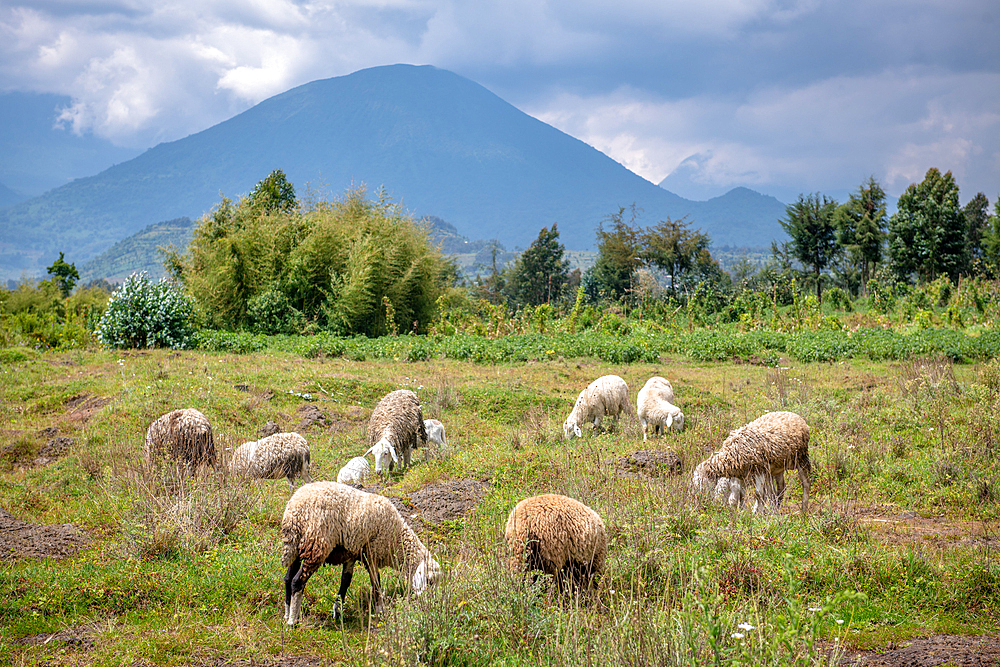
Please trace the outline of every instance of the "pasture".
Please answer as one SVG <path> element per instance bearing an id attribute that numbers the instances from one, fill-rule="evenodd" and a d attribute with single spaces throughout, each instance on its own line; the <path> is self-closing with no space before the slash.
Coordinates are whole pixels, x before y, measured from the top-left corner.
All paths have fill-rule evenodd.
<path id="1" fill-rule="evenodd" d="M 956 663 L 963 655 L 1000 653 L 1000 363 L 953 364 L 947 357 L 809 362 L 780 358 L 776 367 L 674 356 L 626 364 L 559 356 L 523 363 L 486 364 L 437 358 L 356 360 L 268 348 L 247 354 L 200 351 L 69 351 L 8 357 L 0 374 L 0 508 L 0 642 L 0 665 L 315 665 L 319 664 L 562 665 L 823 664 L 867 655 L 870 664 L 891 664 L 911 639 L 945 647 Z M 444 567 L 444 580 L 419 597 L 407 597 L 394 571 L 381 573 L 389 600 L 385 614 L 371 615 L 368 575 L 358 567 L 340 621 L 332 617 L 340 569 L 324 566 L 307 585 L 301 626 L 285 628 L 279 528 L 289 491 L 286 481 L 243 481 L 221 472 L 193 479 L 142 464 L 142 439 L 149 423 L 172 408 L 195 407 L 211 419 L 220 455 L 254 438 L 268 421 L 306 436 L 312 451 L 312 479 L 335 479 L 341 464 L 367 450 L 366 420 L 381 395 L 400 387 L 414 390 L 426 416 L 446 424 L 448 446 L 415 453 L 413 468 L 380 485 Z M 719 446 L 729 431 L 773 409 L 800 413 L 811 426 L 812 499 L 807 517 L 798 511 L 799 481 L 790 472 L 785 505 L 778 516 L 754 516 L 691 495 L 690 470 Z M 600 512 L 609 531 L 609 560 L 596 597 L 569 599 L 506 571 L 502 528 L 517 500 L 546 491 L 572 496 Z M 561 425 L 581 388 L 608 372 L 622 376 L 634 395 L 651 374 L 670 378 L 687 428 L 643 443 L 638 423 L 623 419 L 615 429 L 564 442 Z"/>

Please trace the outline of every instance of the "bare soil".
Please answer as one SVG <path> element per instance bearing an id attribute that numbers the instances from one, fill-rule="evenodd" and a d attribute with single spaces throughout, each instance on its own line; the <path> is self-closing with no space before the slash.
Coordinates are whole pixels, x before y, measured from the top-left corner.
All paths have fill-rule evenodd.
<path id="1" fill-rule="evenodd" d="M 988 549 L 1000 549 L 1000 527 L 995 522 L 967 521 L 937 517 L 925 517 L 913 511 L 900 511 L 890 506 L 877 506 L 871 507 L 853 506 L 846 509 L 845 514 L 854 517 L 859 524 L 869 531 L 873 538 L 894 546 L 920 546 L 933 548 L 976 547 Z"/>
<path id="2" fill-rule="evenodd" d="M 614 471 L 618 476 L 644 482 L 660 482 L 667 476 L 680 475 L 683 468 L 683 463 L 679 456 L 671 450 L 666 451 L 650 450 L 640 450 L 633 453 L 619 458 L 614 462 Z"/>
<path id="3" fill-rule="evenodd" d="M 75 553 L 90 545 L 90 537 L 83 530 L 72 524 L 45 525 L 28 523 L 17 519 L 0 507 L 0 559 L 7 560 L 20 557 L 61 558 Z"/>
<path id="4" fill-rule="evenodd" d="M 924 638 L 920 638 L 894 645 L 890 645 L 886 651 L 881 653 L 869 653 L 849 652 L 841 662 L 843 666 L 894 667 L 935 667 L 941 665 L 948 665 L 956 667 L 975 667 L 1000 665 L 1000 637 L 992 636 L 965 636 L 940 634 Z"/>
<path id="5" fill-rule="evenodd" d="M 489 484 L 489 480 L 464 479 L 453 480 L 427 485 L 405 498 L 389 497 L 390 500 L 410 527 L 419 532 L 423 528 L 436 526 L 448 521 L 458 520 L 467 516 L 481 501 Z M 377 485 L 363 488 L 367 492 L 377 493 L 385 488 Z"/>

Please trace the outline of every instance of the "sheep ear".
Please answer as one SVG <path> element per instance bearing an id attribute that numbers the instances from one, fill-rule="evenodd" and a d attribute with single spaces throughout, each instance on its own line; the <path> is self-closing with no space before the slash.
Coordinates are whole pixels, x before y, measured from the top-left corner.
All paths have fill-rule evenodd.
<path id="1" fill-rule="evenodd" d="M 396 452 L 394 448 L 390 445 L 389 450 L 393 459 L 393 461 L 398 463 L 399 460 Z"/>
<path id="2" fill-rule="evenodd" d="M 574 425 L 574 432 L 577 438 L 578 437 L 582 437 L 582 431 L 579 425 Z"/>
<path id="3" fill-rule="evenodd" d="M 666 424 L 667 429 L 671 429 L 673 422 L 673 416 L 668 414 Z"/>

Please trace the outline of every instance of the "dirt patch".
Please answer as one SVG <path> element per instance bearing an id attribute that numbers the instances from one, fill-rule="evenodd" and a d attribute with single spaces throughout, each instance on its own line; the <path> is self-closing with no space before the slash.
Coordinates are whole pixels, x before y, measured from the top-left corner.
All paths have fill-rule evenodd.
<path id="1" fill-rule="evenodd" d="M 405 499 L 390 497 L 390 500 L 410 527 L 418 531 L 423 527 L 439 525 L 444 522 L 458 520 L 467 516 L 481 501 L 489 484 L 488 480 L 466 479 L 447 481 L 428 485 L 411 494 Z M 384 487 L 373 486 L 362 489 L 367 492 L 379 493 Z"/>
<path id="2" fill-rule="evenodd" d="M 680 475 L 683 469 L 683 464 L 679 456 L 673 451 L 641 450 L 617 459 L 614 464 L 614 470 L 619 476 L 645 482 L 657 482 L 668 476 Z"/>
<path id="3" fill-rule="evenodd" d="M 111 398 L 92 396 L 85 394 L 79 394 L 66 401 L 64 405 L 68 411 L 65 417 L 66 420 L 80 424 L 85 423 L 104 407 L 114 400 Z"/>
<path id="4" fill-rule="evenodd" d="M 281 432 L 281 427 L 277 423 L 272 420 L 268 420 L 265 424 L 258 432 L 259 438 L 264 438 Z"/>
<path id="5" fill-rule="evenodd" d="M 21 557 L 42 557 L 61 558 L 77 552 L 87 547 L 90 543 L 90 538 L 84 531 L 72 524 L 45 525 L 28 523 L 15 518 L 0 507 L 0 559 L 11 559 Z"/>
<path id="6" fill-rule="evenodd" d="M 34 461 L 35 465 L 43 466 L 53 462 L 57 458 L 63 455 L 68 451 L 70 447 L 76 444 L 78 439 L 66 436 L 57 436 L 49 439 L 43 447 L 38 452 L 39 456 Z"/>
<path id="7" fill-rule="evenodd" d="M 890 645 L 889 649 L 882 653 L 874 654 L 849 652 L 841 662 L 841 665 L 877 667 L 935 667 L 941 665 L 952 665 L 956 667 L 980 667 L 1000 665 L 1000 637 L 990 636 L 934 635 L 930 637 L 916 639 L 905 643 L 901 646 Z"/>
<path id="8" fill-rule="evenodd" d="M 936 517 L 924 517 L 912 511 L 899 511 L 892 506 L 879 506 L 870 507 L 851 507 L 845 510 L 844 514 L 855 519 L 872 537 L 890 545 L 903 546 L 916 545 L 940 549 L 960 547 L 1000 548 L 1000 526 L 984 522 L 966 521 Z"/>
<path id="9" fill-rule="evenodd" d="M 326 414 L 315 405 L 307 404 L 300 407 L 296 413 L 300 420 L 294 431 L 301 432 L 315 426 L 326 429 L 331 425 Z"/>
<path id="10" fill-rule="evenodd" d="M 99 633 L 97 627 L 94 623 L 71 628 L 54 633 L 46 633 L 24 637 L 13 641 L 12 644 L 17 645 L 37 646 L 49 644 L 54 642 L 69 646 L 85 649 L 93 648 L 95 636 Z"/>

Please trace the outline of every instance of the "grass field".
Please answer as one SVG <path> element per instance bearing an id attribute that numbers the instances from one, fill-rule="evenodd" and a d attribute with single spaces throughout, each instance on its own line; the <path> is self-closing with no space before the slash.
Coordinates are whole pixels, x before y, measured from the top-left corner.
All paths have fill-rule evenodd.
<path id="1" fill-rule="evenodd" d="M 98 665 L 141 664 L 501 664 L 506 665 L 825 664 L 842 653 L 879 652 L 893 642 L 941 633 L 995 637 L 1000 631 L 1000 410 L 1000 363 L 954 365 L 944 357 L 885 362 L 856 359 L 825 364 L 780 360 L 777 367 L 662 357 L 658 363 L 612 364 L 584 358 L 492 365 L 436 359 L 356 361 L 268 350 L 246 355 L 189 351 L 53 352 L 4 363 L 0 376 L 0 506 L 12 515 L 0 532 L 0 664 Z M 391 602 L 380 617 L 369 613 L 370 587 L 363 568 L 356 568 L 342 623 L 332 618 L 340 568 L 323 567 L 306 588 L 303 624 L 290 630 L 283 625 L 279 526 L 289 489 L 284 480 L 249 483 L 220 474 L 192 480 L 141 464 L 144 430 L 153 419 L 176 407 L 196 407 L 211 419 L 220 451 L 253 439 L 268 420 L 305 435 L 312 449 L 313 479 L 333 479 L 345 461 L 365 451 L 367 418 L 380 396 L 396 388 L 412 388 L 421 399 L 425 415 L 445 422 L 450 445 L 439 452 L 415 455 L 416 464 L 380 492 L 396 499 L 445 570 L 444 580 L 420 597 L 407 598 L 394 571 L 381 576 Z M 799 482 L 789 474 L 788 502 L 779 516 L 752 516 L 690 495 L 690 469 L 719 446 L 729 431 L 775 408 L 800 412 L 812 428 L 813 496 L 808 517 L 798 513 Z M 501 539 L 507 515 L 519 499 L 544 491 L 571 495 L 603 516 L 611 538 L 608 565 L 595 598 L 569 599 L 507 573 Z M 654 373 L 671 379 L 687 430 L 645 443 L 635 422 L 566 443 L 560 427 L 581 388 L 608 372 L 623 376 L 634 392 Z M 642 451 L 677 453 L 684 472 L 632 465 L 628 457 Z"/>

